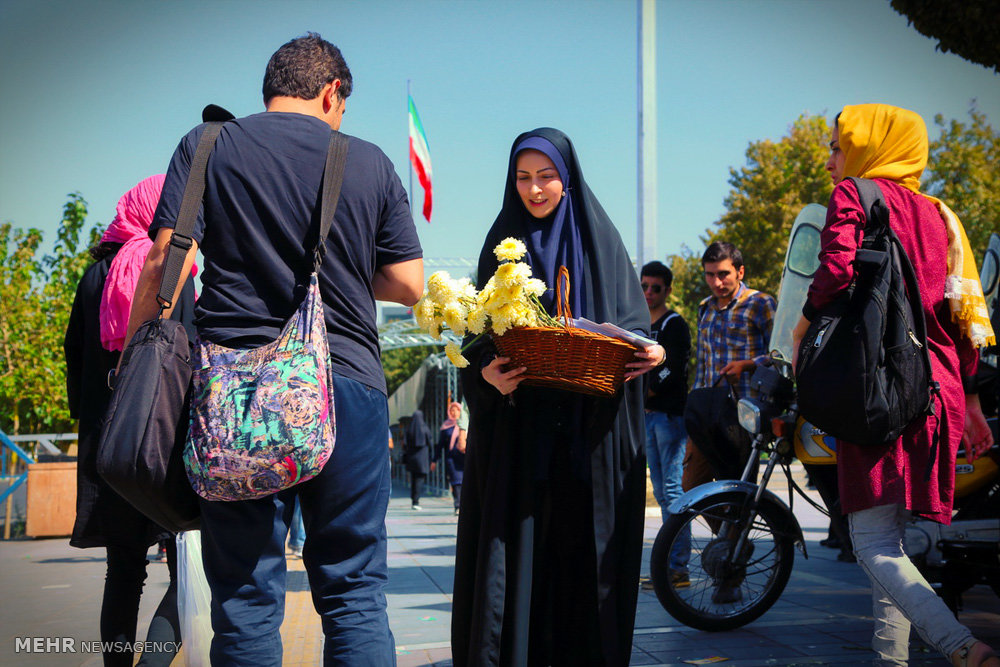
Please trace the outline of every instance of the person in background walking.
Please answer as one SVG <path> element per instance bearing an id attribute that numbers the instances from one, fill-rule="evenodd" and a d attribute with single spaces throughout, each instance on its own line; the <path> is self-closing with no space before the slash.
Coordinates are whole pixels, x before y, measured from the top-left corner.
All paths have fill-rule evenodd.
<path id="1" fill-rule="evenodd" d="M 106 547 L 107 571 L 100 617 L 100 637 L 105 644 L 104 665 L 133 666 L 134 652 L 109 647 L 134 644 L 141 592 L 146 576 L 148 546 L 163 539 L 170 583 L 154 615 L 147 636 L 148 641 L 176 642 L 174 651 L 143 653 L 139 665 L 169 665 L 181 640 L 177 610 L 176 547 L 173 535 L 141 514 L 104 482 L 97 472 L 96 463 L 101 426 L 111 395 L 107 374 L 116 367 L 125 342 L 126 330 L 137 277 L 152 243 L 147 234 L 164 181 L 163 174 L 143 179 L 118 201 L 116 215 L 91 253 L 96 261 L 85 272 L 77 288 L 64 342 L 67 369 L 66 388 L 72 417 L 79 419 L 77 511 L 70 544 L 77 548 Z M 193 339 L 194 283 L 188 283 L 171 317 L 184 323 Z"/>
<path id="2" fill-rule="evenodd" d="M 947 525 L 951 521 L 957 450 L 963 442 L 972 460 L 992 445 L 992 435 L 971 385 L 979 357 L 975 349 L 994 342 L 973 254 L 960 221 L 942 201 L 919 192 L 920 178 L 928 159 L 928 138 L 924 120 L 914 112 L 883 104 L 847 105 L 836 118 L 830 142 L 831 154 L 826 166 L 834 183 L 821 240 L 820 261 L 793 337 L 796 350 L 818 311 L 841 295 L 853 283 L 855 254 L 862 240 L 867 216 L 851 176 L 872 179 L 882 191 L 889 213 L 889 223 L 914 267 L 921 299 L 912 305 L 923 308 L 933 379 L 940 387 L 935 414 L 919 416 L 894 443 L 865 447 L 837 440 L 837 460 L 841 506 L 846 514 L 855 555 L 872 583 L 875 626 L 872 644 L 878 665 L 907 665 L 911 624 L 925 641 L 960 666 L 1000 666 L 1000 661 L 990 648 L 959 623 L 902 550 L 904 529 L 912 513 Z"/>
<path id="3" fill-rule="evenodd" d="M 448 407 L 448 418 L 442 422 L 438 438 L 436 458 L 440 456 L 444 458 L 448 480 L 451 486 L 453 495 L 455 514 L 459 514 L 466 448 L 466 430 L 459 424 L 462 414 L 462 404 L 457 402 L 451 402 Z"/>
<path id="4" fill-rule="evenodd" d="M 420 503 L 423 485 L 427 475 L 434 470 L 435 465 L 431 460 L 431 449 L 434 443 L 431 433 L 424 420 L 422 411 L 418 409 L 413 414 L 405 429 L 404 462 L 411 476 L 411 509 L 418 511 L 422 510 Z"/>

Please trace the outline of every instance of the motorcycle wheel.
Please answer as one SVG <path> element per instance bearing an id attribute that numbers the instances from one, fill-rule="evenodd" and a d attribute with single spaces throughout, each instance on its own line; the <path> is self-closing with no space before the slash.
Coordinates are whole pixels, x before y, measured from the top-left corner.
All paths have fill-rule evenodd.
<path id="1" fill-rule="evenodd" d="M 734 564 L 731 555 L 735 544 L 719 537 L 722 526 L 729 526 L 729 534 L 739 534 L 740 512 L 746 500 L 746 495 L 728 493 L 706 498 L 695 504 L 689 512 L 670 516 L 657 535 L 651 554 L 651 579 L 659 602 L 674 618 L 688 626 L 707 631 L 724 631 L 740 627 L 758 618 L 776 602 L 788 582 L 794 562 L 794 540 L 780 528 L 786 523 L 780 509 L 770 505 L 761 506 L 750 530 L 743 551 L 743 562 Z M 668 558 L 675 544 L 689 528 L 691 537 L 688 583 L 672 581 Z"/>

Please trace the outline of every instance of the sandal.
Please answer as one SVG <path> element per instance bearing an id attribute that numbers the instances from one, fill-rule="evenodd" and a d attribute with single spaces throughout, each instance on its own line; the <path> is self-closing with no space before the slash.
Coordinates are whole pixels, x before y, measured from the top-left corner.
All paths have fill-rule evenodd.
<path id="1" fill-rule="evenodd" d="M 1000 659 L 994 651 L 982 641 L 973 639 L 968 642 L 959 650 L 952 654 L 951 661 L 954 667 L 1000 667 Z"/>

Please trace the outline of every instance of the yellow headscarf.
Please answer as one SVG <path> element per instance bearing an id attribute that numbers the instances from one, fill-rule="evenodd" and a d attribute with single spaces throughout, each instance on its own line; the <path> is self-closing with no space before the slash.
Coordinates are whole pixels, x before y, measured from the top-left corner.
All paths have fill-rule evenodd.
<path id="1" fill-rule="evenodd" d="M 846 105 L 838 118 L 839 141 L 845 160 L 843 177 L 882 178 L 893 181 L 927 198 L 937 207 L 946 226 L 948 235 L 948 260 L 945 297 L 949 302 L 953 319 L 977 348 L 996 343 L 991 325 L 974 257 L 962 223 L 954 213 L 940 200 L 919 192 L 920 177 L 927 163 L 928 141 L 925 123 L 919 115 L 911 111 L 883 104 Z"/>

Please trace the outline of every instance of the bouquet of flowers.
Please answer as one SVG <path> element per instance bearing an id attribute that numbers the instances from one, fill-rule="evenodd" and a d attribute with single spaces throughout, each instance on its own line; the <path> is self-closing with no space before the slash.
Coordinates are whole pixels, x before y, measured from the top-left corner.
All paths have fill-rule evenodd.
<path id="1" fill-rule="evenodd" d="M 417 324 L 437 339 L 441 338 L 442 329 L 446 327 L 459 337 L 471 332 L 478 337 L 486 332 L 500 337 L 512 327 L 562 326 L 546 312 L 538 298 L 548 289 L 543 281 L 532 277 L 530 266 L 520 261 L 527 252 L 524 243 L 518 239 L 506 238 L 493 249 L 500 265 L 481 291 L 477 291 L 468 278 L 453 280 L 446 271 L 437 271 L 428 278 L 426 291 L 413 309 Z M 463 368 L 469 365 L 457 343 L 450 342 L 445 345 L 446 356 L 456 367 Z"/>

